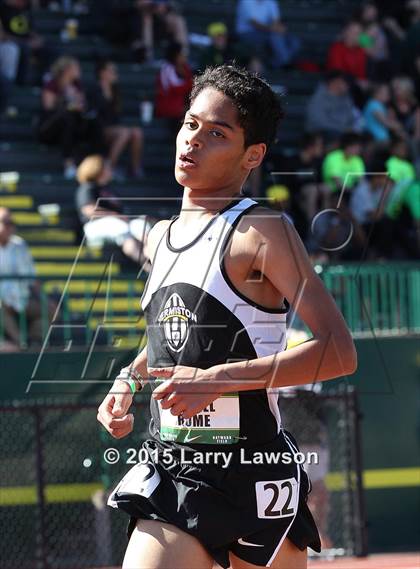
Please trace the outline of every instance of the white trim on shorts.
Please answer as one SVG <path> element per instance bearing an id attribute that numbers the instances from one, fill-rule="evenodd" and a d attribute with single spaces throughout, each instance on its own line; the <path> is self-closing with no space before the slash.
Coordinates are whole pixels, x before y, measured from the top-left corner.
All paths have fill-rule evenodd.
<path id="1" fill-rule="evenodd" d="M 297 470 L 298 494 L 298 503 L 295 515 L 294 515 L 292 520 L 287 528 L 283 534 L 280 540 L 271 557 L 265 566 L 270 567 L 273 562 L 291 527 L 295 519 L 298 512 L 299 505 L 300 489 L 300 468 L 299 464 L 295 461 L 296 466 Z M 292 451 L 294 458 L 298 452 L 289 438 L 283 431 L 283 435 L 287 444 Z"/>

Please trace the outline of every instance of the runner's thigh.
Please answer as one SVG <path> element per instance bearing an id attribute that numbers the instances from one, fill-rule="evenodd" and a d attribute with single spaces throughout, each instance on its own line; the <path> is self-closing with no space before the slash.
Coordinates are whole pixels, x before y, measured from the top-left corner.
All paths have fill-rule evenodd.
<path id="1" fill-rule="evenodd" d="M 295 546 L 287 537 L 283 543 L 273 561 L 270 565 L 270 569 L 307 569 L 307 550 L 302 551 Z M 245 562 L 231 552 L 230 555 L 231 569 L 261 569 L 261 566 L 259 566 Z"/>
<path id="2" fill-rule="evenodd" d="M 213 559 L 197 539 L 172 525 L 157 521 L 145 520 L 139 520 L 132 534 L 125 554 L 122 569 L 184 569 L 188 568 L 201 569 L 212 569 Z"/>

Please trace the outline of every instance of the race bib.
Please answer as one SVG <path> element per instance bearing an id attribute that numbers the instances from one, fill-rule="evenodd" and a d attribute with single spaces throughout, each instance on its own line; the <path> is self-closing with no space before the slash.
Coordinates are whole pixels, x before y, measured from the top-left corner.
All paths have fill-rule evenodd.
<path id="1" fill-rule="evenodd" d="M 260 481 L 255 483 L 256 496 L 258 517 L 265 519 L 273 519 L 293 516 L 297 513 L 299 492 L 299 485 L 295 478 L 291 478 L 282 480 Z"/>
<path id="2" fill-rule="evenodd" d="M 237 393 L 222 395 L 207 407 L 190 419 L 185 419 L 180 416 L 176 416 L 171 413 L 169 409 L 162 409 L 159 401 L 160 423 L 160 434 L 161 440 L 189 444 L 187 443 L 202 444 L 232 444 L 237 443 L 240 438 L 240 420 L 239 397 Z"/>

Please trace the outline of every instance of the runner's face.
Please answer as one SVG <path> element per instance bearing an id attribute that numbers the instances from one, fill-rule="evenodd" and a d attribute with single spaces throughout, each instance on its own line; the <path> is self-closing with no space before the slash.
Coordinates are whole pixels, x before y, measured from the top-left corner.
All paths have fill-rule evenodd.
<path id="1" fill-rule="evenodd" d="M 242 184 L 248 172 L 246 158 L 252 148 L 244 149 L 244 132 L 238 123 L 237 112 L 233 102 L 222 93 L 212 88 L 205 88 L 196 98 L 187 112 L 182 126 L 177 137 L 177 147 L 175 169 L 175 176 L 178 183 L 187 188 L 213 191 Z"/>

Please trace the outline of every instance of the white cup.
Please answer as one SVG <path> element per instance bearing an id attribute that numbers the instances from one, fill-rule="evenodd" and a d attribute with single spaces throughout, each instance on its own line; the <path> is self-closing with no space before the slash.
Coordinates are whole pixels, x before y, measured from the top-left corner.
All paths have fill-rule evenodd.
<path id="1" fill-rule="evenodd" d="M 153 117 L 153 109 L 154 111 L 153 103 L 150 101 L 142 101 L 140 104 L 140 112 L 141 120 L 143 124 L 148 124 L 152 121 Z"/>

